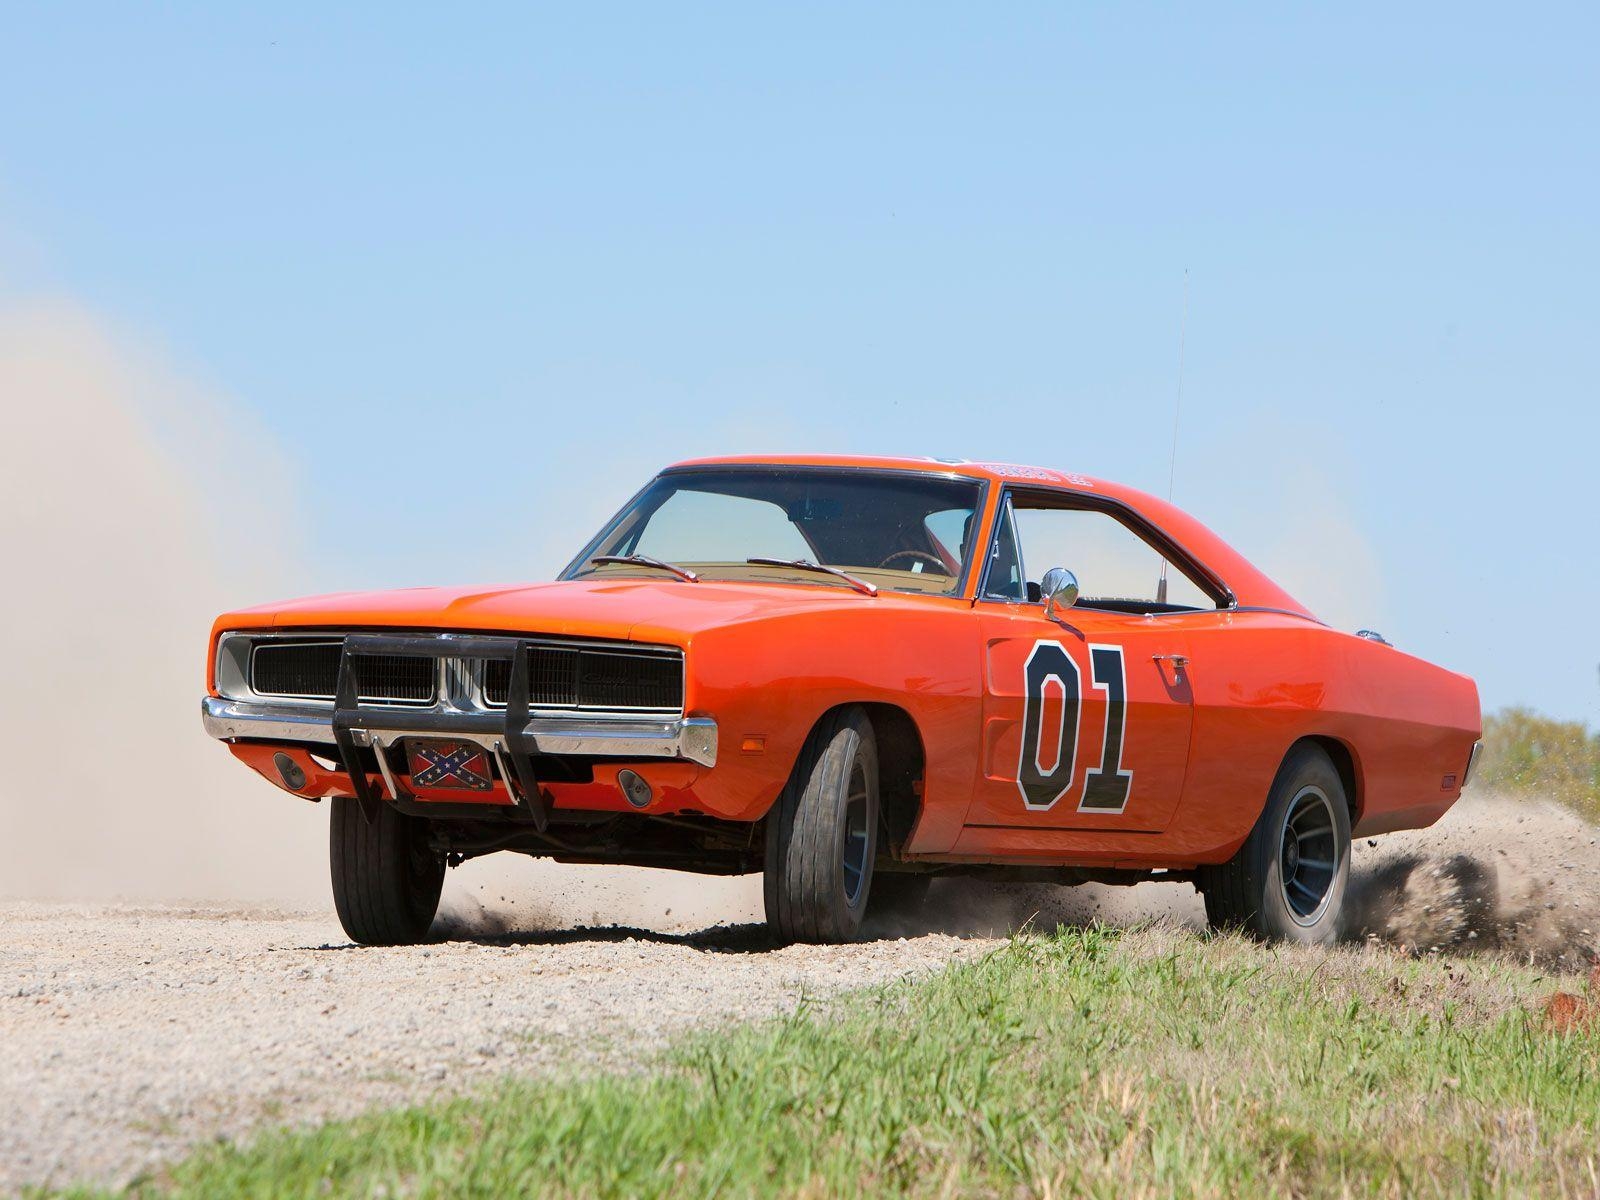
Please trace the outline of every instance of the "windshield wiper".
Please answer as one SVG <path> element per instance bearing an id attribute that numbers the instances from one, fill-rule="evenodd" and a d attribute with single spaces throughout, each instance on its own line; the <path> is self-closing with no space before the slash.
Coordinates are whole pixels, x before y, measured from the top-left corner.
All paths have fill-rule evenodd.
<path id="1" fill-rule="evenodd" d="M 603 555 L 589 559 L 591 565 L 601 565 L 618 564 L 649 567 L 669 572 L 690 583 L 697 583 L 701 580 L 698 574 L 685 568 L 650 556 L 635 554 L 626 555 Z"/>
<path id="2" fill-rule="evenodd" d="M 850 574 L 838 568 L 805 559 L 785 559 L 761 557 L 753 557 L 746 560 L 747 564 L 782 567 L 826 573 L 843 580 L 856 590 L 870 596 L 877 596 L 880 590 L 871 583 Z"/>

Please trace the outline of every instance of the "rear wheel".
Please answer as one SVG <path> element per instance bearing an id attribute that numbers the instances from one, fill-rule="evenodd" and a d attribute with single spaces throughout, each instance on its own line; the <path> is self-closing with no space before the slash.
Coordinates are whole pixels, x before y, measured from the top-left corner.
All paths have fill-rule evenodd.
<path id="1" fill-rule="evenodd" d="M 790 778 L 768 818 L 765 851 L 765 908 L 769 927 L 785 942 L 836 943 L 857 937 L 872 885 L 879 803 L 876 741 L 870 721 L 859 707 L 847 707 L 828 713 L 808 737 Z"/>
<path id="2" fill-rule="evenodd" d="M 368 945 L 413 944 L 425 938 L 438 907 L 445 871 L 444 857 L 429 846 L 426 820 L 407 816 L 387 804 L 375 804 L 375 819 L 369 822 L 356 799 L 333 798 L 330 826 L 330 854 L 332 889 L 340 923 L 351 940 Z"/>
<path id="3" fill-rule="evenodd" d="M 1351 820 L 1343 783 L 1327 754 L 1315 745 L 1297 747 L 1281 766 L 1258 822 L 1230 862 L 1202 870 L 1200 881 L 1210 925 L 1217 928 L 1238 928 L 1260 938 L 1314 945 L 1331 944 L 1339 935 L 1349 869 Z"/>

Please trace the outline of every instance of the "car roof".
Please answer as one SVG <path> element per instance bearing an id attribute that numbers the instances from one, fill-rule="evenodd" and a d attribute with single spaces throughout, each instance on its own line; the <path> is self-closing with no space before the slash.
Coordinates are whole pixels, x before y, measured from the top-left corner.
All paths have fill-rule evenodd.
<path id="1" fill-rule="evenodd" d="M 705 456 L 676 463 L 673 468 L 719 465 L 762 465 L 825 466 L 877 469 L 928 471 L 969 476 L 983 480 L 1020 481 L 1079 490 L 1117 489 L 1105 481 L 1054 469 L 1007 463 L 936 457 L 802 454 Z"/>
<path id="2" fill-rule="evenodd" d="M 1274 609 L 1309 617 L 1313 614 L 1204 524 L 1170 502 L 1125 485 L 1077 473 L 1027 465 L 937 457 L 803 454 L 750 454 L 696 458 L 675 463 L 670 469 L 725 465 L 768 466 L 820 466 L 886 470 L 931 471 L 1021 487 L 1033 487 L 1107 498 L 1130 509 L 1172 539 L 1229 585 L 1238 606 Z"/>

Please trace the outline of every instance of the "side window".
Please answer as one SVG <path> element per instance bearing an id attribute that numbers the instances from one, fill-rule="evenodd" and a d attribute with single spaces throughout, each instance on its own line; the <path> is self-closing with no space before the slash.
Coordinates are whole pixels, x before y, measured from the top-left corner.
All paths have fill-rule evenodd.
<path id="1" fill-rule="evenodd" d="M 983 592 L 988 596 L 1021 602 L 1031 599 L 1023 573 L 1023 564 L 1018 548 L 1014 514 L 1009 500 L 1002 506 L 986 572 Z"/>
<path id="2" fill-rule="evenodd" d="M 626 551 L 643 554 L 669 561 L 740 562 L 754 552 L 775 557 L 810 558 L 815 553 L 778 504 L 734 495 L 687 490 L 675 493 L 651 515 L 633 547 Z"/>
<path id="3" fill-rule="evenodd" d="M 1161 554 L 1138 534 L 1108 513 L 1084 508 L 1046 507 L 1019 496 L 1015 501 L 1015 535 L 1026 572 L 1028 599 L 1036 599 L 1043 574 L 1054 566 L 1070 570 L 1080 583 L 1080 605 L 1142 612 L 1164 607 L 1215 609 L 1216 603 L 1173 563 L 1166 568 L 1165 604 L 1158 598 L 1164 563 Z"/>

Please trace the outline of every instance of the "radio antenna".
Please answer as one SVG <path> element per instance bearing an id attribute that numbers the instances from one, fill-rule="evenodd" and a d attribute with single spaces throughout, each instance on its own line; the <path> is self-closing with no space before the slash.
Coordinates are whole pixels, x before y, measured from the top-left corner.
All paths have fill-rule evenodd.
<path id="1" fill-rule="evenodd" d="M 1175 471 L 1184 377 L 1189 280 L 1189 272 L 1185 268 L 1183 278 L 1178 365 L 1169 469 L 1168 503 L 1172 501 L 1174 493 Z M 1167 600 L 1168 561 L 1163 557 L 1156 598 L 1158 603 L 1165 604 Z"/>

